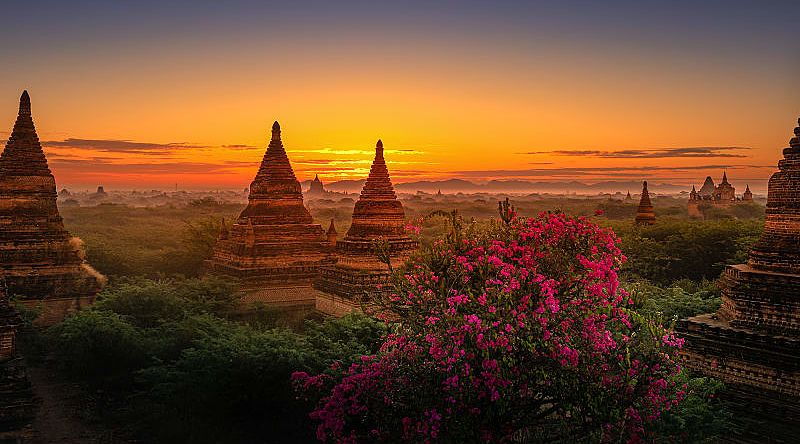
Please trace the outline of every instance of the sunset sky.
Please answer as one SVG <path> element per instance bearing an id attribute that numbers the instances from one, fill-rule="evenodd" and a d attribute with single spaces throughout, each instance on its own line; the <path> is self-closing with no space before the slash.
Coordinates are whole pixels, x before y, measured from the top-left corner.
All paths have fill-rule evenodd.
<path id="1" fill-rule="evenodd" d="M 30 91 L 35 123 L 59 186 L 129 189 L 175 186 L 186 188 L 242 188 L 250 183 L 267 144 L 272 121 L 281 122 L 284 144 L 300 181 L 319 173 L 324 182 L 366 176 L 377 139 L 382 138 L 394 182 L 448 178 L 482 181 L 497 178 L 564 181 L 642 180 L 700 185 L 707 174 L 717 179 L 725 168 L 735 185 L 763 189 L 800 116 L 800 1 L 642 1 L 626 2 L 384 2 L 308 2 L 304 1 L 138 2 L 3 2 L 0 17 L 0 136 L 6 139 L 15 119 L 20 91 Z"/>

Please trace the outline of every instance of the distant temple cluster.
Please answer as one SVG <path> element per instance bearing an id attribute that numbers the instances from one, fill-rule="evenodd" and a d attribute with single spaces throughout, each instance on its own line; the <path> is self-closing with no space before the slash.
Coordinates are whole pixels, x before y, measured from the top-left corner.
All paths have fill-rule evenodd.
<path id="1" fill-rule="evenodd" d="M 726 172 L 723 172 L 722 182 L 718 185 L 715 184 L 711 176 L 707 176 L 699 192 L 694 185 L 689 195 L 688 210 L 690 217 L 703 217 L 701 205 L 706 204 L 710 206 L 727 207 L 743 202 L 753 202 L 753 196 L 748 184 L 741 197 L 737 197 L 735 189 L 728 181 Z"/>

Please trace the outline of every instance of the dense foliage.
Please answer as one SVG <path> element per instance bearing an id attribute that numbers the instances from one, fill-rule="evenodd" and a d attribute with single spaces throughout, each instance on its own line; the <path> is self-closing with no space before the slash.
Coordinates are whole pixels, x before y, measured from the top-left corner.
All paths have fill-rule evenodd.
<path id="1" fill-rule="evenodd" d="M 662 341 L 675 319 L 716 310 L 721 300 L 714 281 L 725 264 L 742 261 L 761 228 L 759 221 L 737 220 L 709 213 L 709 221 L 663 218 L 667 211 L 681 216 L 686 206 L 677 199 L 658 199 L 659 223 L 651 227 L 634 227 L 629 220 L 633 204 L 608 200 L 531 198 L 514 204 L 521 211 L 560 206 L 578 214 L 592 214 L 599 204 L 605 211 L 596 223 L 613 226 L 620 239 L 584 220 L 556 214 L 504 223 L 471 220 L 464 229 L 458 212 L 427 211 L 442 204 L 423 198 L 411 212 L 422 225 L 423 254 L 398 281 L 397 298 L 383 302 L 384 309 L 398 314 L 387 325 L 362 315 L 309 323 L 293 331 L 274 327 L 286 317 L 265 307 L 242 318 L 234 281 L 186 278 L 199 274 L 215 240 L 221 217 L 234 215 L 238 207 L 210 202 L 179 208 L 135 208 L 116 205 L 67 209 L 65 217 L 73 230 L 87 240 L 90 261 L 113 279 L 96 304 L 48 331 L 40 345 L 67 374 L 87 387 L 86 395 L 94 401 L 93 419 L 124 426 L 134 439 L 151 442 L 312 442 L 316 432 L 327 440 L 348 440 L 351 432 L 363 440 L 458 441 L 510 439 L 527 442 L 550 442 L 568 434 L 567 440 L 633 438 L 659 442 L 699 442 L 711 439 L 729 427 L 728 417 L 716 394 L 722 387 L 717 381 L 676 372 L 673 341 Z M 351 210 L 325 206 L 341 229 Z M 478 202 L 468 214 L 483 218 L 497 206 Z M 663 379 L 662 397 L 650 402 L 649 388 Z M 289 378 L 293 372 L 304 399 L 297 399 Z"/>
<path id="2" fill-rule="evenodd" d="M 130 207 L 125 205 L 105 204 L 92 207 L 79 207 L 61 206 L 61 213 L 72 234 L 83 239 L 89 261 L 97 270 L 111 278 L 138 276 L 156 277 L 169 276 L 197 277 L 203 270 L 203 261 L 208 258 L 219 231 L 222 218 L 232 219 L 240 209 L 240 205 L 202 202 L 183 207 Z"/>
<path id="3" fill-rule="evenodd" d="M 490 230 L 462 233 L 458 226 L 446 239 L 435 243 L 398 278 L 392 295 L 387 299 L 384 314 L 396 321 L 393 333 L 387 336 L 378 354 L 364 356 L 350 367 L 334 366 L 316 377 L 300 371 L 293 376 L 298 389 L 307 396 L 320 398 L 312 417 L 318 421 L 317 438 L 341 442 L 396 441 L 492 442 L 514 440 L 635 440 L 647 437 L 652 423 L 682 400 L 686 393 L 677 379 L 680 369 L 674 359 L 682 341 L 666 330 L 633 311 L 627 292 L 619 288 L 617 273 L 625 258 L 618 249 L 615 235 L 583 218 L 572 219 L 559 212 L 532 218 L 512 218 L 509 224 L 493 224 Z"/>
<path id="4" fill-rule="evenodd" d="M 763 223 L 757 220 L 738 220 L 698 221 L 674 219 L 665 219 L 652 226 L 634 226 L 630 224 L 612 224 L 622 240 L 621 247 L 630 260 L 621 269 L 625 274 L 646 279 L 661 285 L 668 285 L 677 280 L 688 279 L 697 281 L 717 279 L 726 265 L 745 262 L 748 251 L 761 233 Z"/>
<path id="5" fill-rule="evenodd" d="M 153 281 L 139 279 L 116 284 L 104 292 L 100 302 L 91 309 L 82 311 L 49 330 L 46 338 L 56 361 L 66 373 L 103 394 L 102 409 L 114 412 L 108 420 L 126 425 L 131 433 L 147 441 L 168 442 L 254 442 L 265 436 L 272 437 L 270 442 L 299 442 L 311 440 L 306 405 L 296 400 L 290 388 L 289 377 L 296 370 L 321 371 L 335 361 L 348 362 L 358 355 L 373 353 L 384 330 L 383 324 L 358 314 L 307 325 L 303 335 L 279 328 L 261 328 L 224 319 L 237 297 L 230 282 L 213 279 L 177 281 Z"/>

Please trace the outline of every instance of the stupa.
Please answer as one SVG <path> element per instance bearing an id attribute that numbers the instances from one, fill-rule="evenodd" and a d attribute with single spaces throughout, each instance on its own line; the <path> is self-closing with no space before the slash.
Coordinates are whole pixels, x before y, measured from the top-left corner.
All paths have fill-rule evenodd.
<path id="1" fill-rule="evenodd" d="M 651 225 L 655 223 L 656 219 L 652 203 L 650 199 L 647 185 L 647 181 L 644 181 L 640 201 L 635 219 L 636 224 L 642 224 Z"/>
<path id="2" fill-rule="evenodd" d="M 325 194 L 324 186 L 322 182 L 316 174 L 315 177 L 311 183 L 308 193 L 311 195 L 315 195 L 317 196 Z"/>
<path id="3" fill-rule="evenodd" d="M 105 279 L 85 262 L 80 240 L 71 236 L 65 229 L 56 204 L 57 197 L 55 180 L 49 168 L 32 120 L 30 99 L 26 90 L 21 96 L 18 116 L 10 137 L 0 158 L 0 271 L 10 296 L 16 297 L 28 307 L 41 310 L 36 322 L 44 326 L 60 321 L 67 314 L 93 302 Z"/>
<path id="4" fill-rule="evenodd" d="M 680 322 L 678 327 L 687 340 L 683 352 L 689 368 L 720 379 L 726 383 L 727 397 L 734 403 L 734 420 L 739 423 L 741 433 L 734 438 L 740 442 L 794 442 L 800 434 L 800 118 L 789 147 L 783 150 L 784 158 L 778 162 L 779 171 L 773 174 L 769 182 L 765 226 L 760 239 L 752 249 L 747 263 L 728 266 L 721 279 L 723 305 L 716 313 L 697 316 Z"/>
<path id="5" fill-rule="evenodd" d="M 742 197 L 742 201 L 753 201 L 753 194 L 749 188 L 749 185 L 747 185 Z"/>
<path id="6" fill-rule="evenodd" d="M 378 258 L 378 250 L 388 258 L 393 267 L 402 264 L 419 245 L 407 235 L 405 228 L 405 216 L 403 206 L 396 196 L 385 161 L 383 143 L 378 140 L 375 155 L 369 174 L 354 208 L 351 225 L 344 237 L 336 242 L 336 264 L 322 269 L 320 278 L 315 284 L 316 288 L 331 296 L 327 298 L 317 298 L 317 310 L 330 314 L 342 314 L 370 301 L 371 297 L 381 291 L 379 287 L 387 283 L 389 276 L 389 266 Z"/>
<path id="7" fill-rule="evenodd" d="M 231 276 L 240 280 L 246 295 L 245 301 L 261 301 L 269 304 L 290 305 L 313 304 L 315 298 L 311 289 L 312 282 L 318 275 L 320 266 L 333 263 L 327 236 L 321 225 L 314 223 L 311 215 L 304 205 L 300 184 L 296 178 L 281 140 L 281 129 L 277 121 L 273 124 L 271 139 L 258 171 L 250 186 L 247 206 L 231 226 L 224 225 L 207 268 L 212 273 Z"/>

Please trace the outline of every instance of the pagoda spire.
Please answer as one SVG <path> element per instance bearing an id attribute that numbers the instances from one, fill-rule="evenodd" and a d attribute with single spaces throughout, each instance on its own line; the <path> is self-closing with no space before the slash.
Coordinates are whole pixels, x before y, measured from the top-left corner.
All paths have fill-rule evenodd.
<path id="1" fill-rule="evenodd" d="M 291 215 L 292 217 L 285 221 L 312 223 L 311 215 L 304 206 L 301 186 L 294 173 L 282 142 L 280 126 L 276 120 L 272 127 L 272 136 L 257 173 L 251 184 L 248 199 L 250 204 L 239 217 Z"/>
<path id="2" fill-rule="evenodd" d="M 367 179 L 364 185 L 359 199 L 355 206 L 353 214 L 353 221 L 347 233 L 347 237 L 353 236 L 360 237 L 404 236 L 404 213 L 403 206 L 397 198 L 392 184 L 384 157 L 384 149 L 382 141 L 378 140 L 376 146 L 374 159 Z"/>
<path id="3" fill-rule="evenodd" d="M 45 176 L 52 177 L 46 158 L 41 146 L 32 118 L 30 97 L 27 91 L 23 91 L 19 103 L 19 112 L 8 141 L 0 159 L 0 174 L 23 176 Z M 55 186 L 53 182 L 53 192 L 55 192 Z"/>
<path id="4" fill-rule="evenodd" d="M 783 150 L 784 158 L 778 162 L 779 171 L 773 174 L 769 181 L 766 209 L 765 227 L 760 239 L 756 244 L 751 252 L 748 265 L 757 269 L 789 273 L 800 274 L 800 220 L 798 216 L 800 212 L 800 119 L 798 119 L 798 125 L 794 130 L 794 135 L 789 142 L 789 147 Z"/>
<path id="5" fill-rule="evenodd" d="M 72 240 L 72 236 L 65 230 L 57 205 L 57 192 L 55 179 L 49 168 L 32 119 L 30 95 L 24 90 L 19 100 L 19 112 L 0 160 L 0 242 L 1 247 L 0 262 L 4 283 L 12 294 L 18 295 L 23 305 L 41 307 L 41 314 L 36 323 L 43 325 L 59 321 L 70 311 L 84 304 L 91 304 L 105 279 L 85 262 L 83 252 Z M 71 300 L 74 305 L 64 305 L 63 300 Z"/>
<path id="6" fill-rule="evenodd" d="M 655 214 L 649 195 L 648 186 L 647 181 L 643 181 L 643 187 L 639 204 L 635 220 L 636 224 L 644 224 L 651 225 L 655 223 Z"/>
<path id="7" fill-rule="evenodd" d="M 728 182 L 726 171 L 723 172 L 722 184 L 727 184 Z"/>

